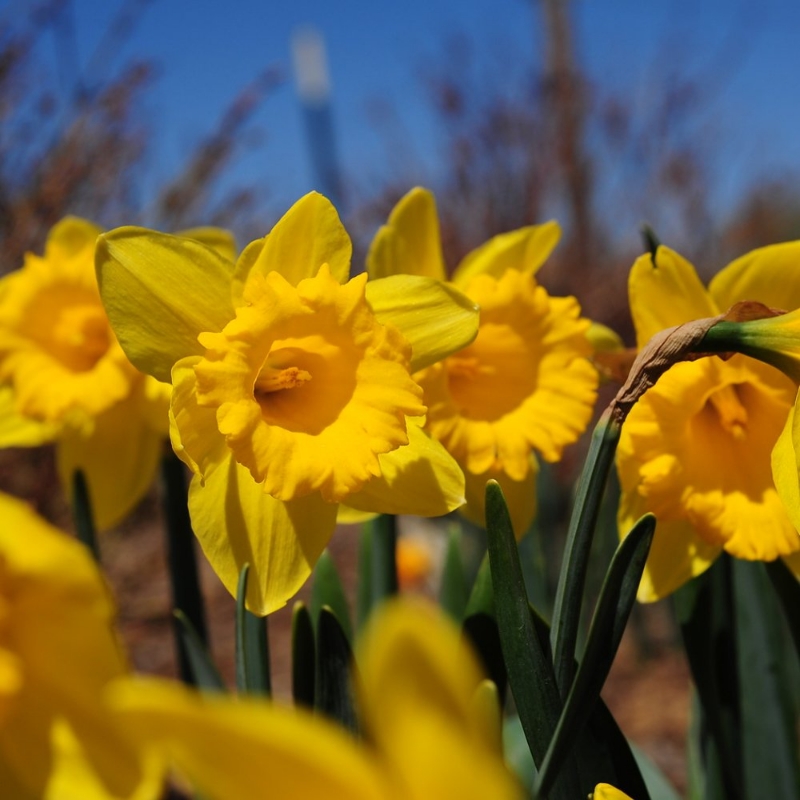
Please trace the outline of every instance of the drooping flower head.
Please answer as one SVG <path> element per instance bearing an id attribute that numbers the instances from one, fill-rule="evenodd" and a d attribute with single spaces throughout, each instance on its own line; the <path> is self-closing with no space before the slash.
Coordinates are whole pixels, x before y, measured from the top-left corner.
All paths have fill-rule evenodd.
<path id="1" fill-rule="evenodd" d="M 580 317 L 580 308 L 575 298 L 552 298 L 533 277 L 557 243 L 561 232 L 556 223 L 552 222 L 499 235 L 466 256 L 452 275 L 453 284 L 481 307 L 480 329 L 474 342 L 417 376 L 428 407 L 427 430 L 446 447 L 465 471 L 468 503 L 462 511 L 479 524 L 484 524 L 484 493 L 487 479 L 498 479 L 508 501 L 518 537 L 529 527 L 535 511 L 536 452 L 547 461 L 558 461 L 565 446 L 575 442 L 588 424 L 596 396 L 597 374 L 587 359 L 592 350 L 586 336 L 590 322 Z M 407 194 L 398 204 L 373 241 L 368 258 L 369 275 L 374 278 L 403 272 L 446 279 L 435 202 L 431 193 L 418 187 Z"/>
<path id="2" fill-rule="evenodd" d="M 85 472 L 97 522 L 101 529 L 115 524 L 126 515 L 151 485 L 167 430 L 168 388 L 134 369 L 117 342 L 101 302 L 94 269 L 94 246 L 101 229 L 84 220 L 67 216 L 49 234 L 42 257 L 28 252 L 23 267 L 0 280 L 0 447 L 31 446 L 57 440 L 57 462 L 63 484 L 68 489 L 75 469 Z"/>
<path id="3" fill-rule="evenodd" d="M 249 698 L 231 700 L 221 696 L 200 695 L 178 685 L 152 681 L 129 681 L 114 686 L 113 701 L 126 719 L 129 732 L 146 746 L 166 755 L 198 789 L 220 800 L 247 800 L 265 797 L 266 791 L 287 800 L 324 796 L 333 800 L 426 800 L 445 797 L 509 799 L 523 797 L 522 789 L 503 763 L 497 719 L 492 727 L 476 699 L 482 676 L 475 657 L 456 627 L 439 612 L 421 603 L 404 600 L 388 604 L 377 612 L 366 640 L 358 648 L 360 724 L 366 736 L 359 742 L 323 718 Z"/>
<path id="4" fill-rule="evenodd" d="M 351 243 L 332 205 L 322 196 L 312 192 L 290 209 L 268 236 L 247 246 L 236 263 L 195 241 L 124 227 L 101 237 L 97 265 L 102 297 L 121 345 L 135 365 L 160 380 L 172 380 L 171 437 L 175 450 L 195 473 L 190 492 L 190 509 L 194 530 L 217 573 L 233 593 L 242 564 L 251 563 L 255 574 L 247 596 L 251 609 L 263 614 L 283 605 L 298 589 L 331 536 L 339 502 L 367 512 L 408 513 L 430 516 L 445 513 L 463 503 L 463 477 L 454 461 L 418 427 L 426 411 L 420 388 L 410 375 L 471 341 L 477 329 L 477 311 L 466 297 L 431 279 L 404 277 L 367 284 L 365 275 L 348 280 Z"/>
<path id="5" fill-rule="evenodd" d="M 713 357 L 675 365 L 637 402 L 623 426 L 616 460 L 622 489 L 619 523 L 623 536 L 644 512 L 656 513 L 659 522 L 638 597 L 644 601 L 660 599 L 709 567 L 723 550 L 742 559 L 767 560 L 783 557 L 796 567 L 800 539 L 776 492 L 770 468 L 771 453 L 789 413 L 796 391 L 791 381 L 774 368 L 739 354 L 725 361 Z M 776 308 L 800 308 L 800 243 L 791 243 L 759 249 L 738 259 L 717 274 L 706 290 L 691 264 L 667 247 L 659 247 L 654 257 L 645 254 L 634 263 L 629 280 L 630 303 L 640 348 L 657 331 L 691 320 L 715 316 L 740 301 L 755 300 Z"/>
<path id="6" fill-rule="evenodd" d="M 107 683 L 126 674 L 126 665 L 111 627 L 113 611 L 106 586 L 84 546 L 44 522 L 23 503 L 0 494 L 0 669 L 0 785 L 5 800 L 36 800 L 40 798 L 90 797 L 105 800 L 157 798 L 162 793 L 158 774 L 146 774 L 138 756 L 103 705 L 102 694 Z"/>

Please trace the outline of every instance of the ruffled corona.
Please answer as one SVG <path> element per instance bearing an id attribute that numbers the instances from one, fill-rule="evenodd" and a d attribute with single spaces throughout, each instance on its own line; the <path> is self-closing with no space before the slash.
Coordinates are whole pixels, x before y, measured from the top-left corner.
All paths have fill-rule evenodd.
<path id="1" fill-rule="evenodd" d="M 101 302 L 93 269 L 94 241 L 101 231 L 88 222 L 68 218 L 53 230 L 43 257 L 27 253 L 23 269 L 8 276 L 0 284 L 0 382 L 13 385 L 18 411 L 25 416 L 45 423 L 59 423 L 67 419 L 80 424 L 91 425 L 91 420 L 129 394 L 134 383 L 145 379 L 131 365 L 116 341 Z"/>
<path id="2" fill-rule="evenodd" d="M 318 491 L 327 502 L 339 502 L 382 472 L 378 456 L 408 444 L 405 417 L 423 415 L 422 392 L 409 374 L 410 346 L 393 326 L 378 323 L 364 296 L 365 274 L 340 286 L 325 264 L 316 276 L 303 280 L 295 287 L 274 271 L 245 289 L 251 304 L 238 308 L 234 319 L 219 333 L 204 333 L 198 338 L 207 351 L 194 369 L 197 380 L 197 402 L 200 407 L 215 408 L 218 425 L 237 461 L 248 469 L 267 494 L 286 501 Z"/>
<path id="3" fill-rule="evenodd" d="M 491 470 L 503 471 L 515 482 L 526 478 L 531 468 L 530 449 L 535 449 L 548 461 L 558 461 L 565 446 L 576 441 L 589 422 L 596 397 L 597 374 L 586 358 L 592 351 L 585 335 L 590 323 L 579 316 L 581 310 L 575 298 L 551 298 L 533 277 L 509 268 L 499 280 L 489 275 L 480 275 L 468 283 L 464 292 L 481 307 L 481 324 L 475 342 L 419 376 L 429 408 L 428 429 L 468 471 L 477 475 Z"/>

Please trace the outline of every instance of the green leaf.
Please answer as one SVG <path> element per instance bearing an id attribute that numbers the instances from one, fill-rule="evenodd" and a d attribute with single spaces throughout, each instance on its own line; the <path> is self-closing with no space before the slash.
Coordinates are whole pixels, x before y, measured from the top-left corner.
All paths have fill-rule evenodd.
<path id="1" fill-rule="evenodd" d="M 706 796 L 716 795 L 717 774 L 722 784 L 721 795 L 730 800 L 741 800 L 744 796 L 744 780 L 742 772 L 741 732 L 741 714 L 739 700 L 739 682 L 730 557 L 723 553 L 705 573 L 682 587 L 673 595 L 686 653 L 702 710 L 702 720 L 700 749 L 706 764 Z"/>
<path id="2" fill-rule="evenodd" d="M 73 474 L 72 487 L 72 506 L 73 516 L 77 537 L 89 550 L 97 563 L 100 564 L 100 554 L 97 539 L 93 513 L 87 484 L 84 473 L 80 470 L 76 470 Z"/>
<path id="3" fill-rule="evenodd" d="M 502 706 L 504 705 L 508 680 L 497 623 L 493 616 L 482 612 L 478 612 L 468 616 L 463 623 L 463 630 L 480 659 L 487 675 L 495 683 Z"/>
<path id="4" fill-rule="evenodd" d="M 267 626 L 266 618 L 261 618 L 246 609 L 245 604 L 248 577 L 250 565 L 245 563 L 240 572 L 237 590 L 236 617 L 236 671 L 237 687 L 240 693 L 245 693 L 269 696 L 271 688 Z"/>
<path id="5" fill-rule="evenodd" d="M 530 611 L 513 530 L 507 507 L 500 486 L 491 479 L 486 486 L 486 514 L 488 550 L 498 628 L 509 680 L 525 735 L 535 763 L 541 764 L 560 715 L 561 704 L 554 678 L 552 665 L 539 640 Z M 573 771 L 565 771 L 553 797 L 575 798 L 580 796 L 577 774 Z"/>
<path id="6" fill-rule="evenodd" d="M 180 639 L 187 655 L 187 661 L 189 669 L 188 682 L 202 689 L 210 691 L 226 691 L 225 685 L 208 651 L 187 616 L 181 610 L 177 609 L 173 613 L 175 622 L 176 634 Z"/>
<path id="7" fill-rule="evenodd" d="M 732 563 L 734 583 L 736 619 L 738 630 L 737 643 L 742 721 L 742 745 L 746 797 L 753 799 L 767 797 L 771 800 L 793 800 L 800 797 L 800 769 L 798 763 L 797 723 L 792 706 L 788 674 L 785 668 L 791 648 L 785 636 L 777 599 L 770 590 L 770 582 L 762 563 L 736 560 Z"/>
<path id="8" fill-rule="evenodd" d="M 648 514 L 640 519 L 620 544 L 607 572 L 592 622 L 584 654 L 540 770 L 535 792 L 546 796 L 578 735 L 588 720 L 612 665 L 631 612 L 655 530 L 655 516 Z"/>
<path id="9" fill-rule="evenodd" d="M 465 571 L 461 553 L 460 534 L 459 528 L 454 525 L 450 529 L 442 576 L 439 597 L 441 608 L 452 616 L 457 622 L 461 621 L 467 604 L 468 594 Z"/>
<path id="10" fill-rule="evenodd" d="M 362 630 L 371 613 L 373 604 L 372 571 L 372 524 L 368 523 L 361 526 L 358 556 L 358 579 L 356 603 L 356 621 L 358 630 Z"/>
<path id="11" fill-rule="evenodd" d="M 317 659 L 315 701 L 315 707 L 320 711 L 354 733 L 358 732 L 358 724 L 355 708 L 352 674 L 355 668 L 353 657 L 348 640 L 336 616 L 330 608 L 326 606 L 321 609 L 317 625 Z"/>
<path id="12" fill-rule="evenodd" d="M 480 612 L 494 617 L 495 613 L 494 597 L 492 585 L 491 571 L 488 551 L 480 565 L 469 599 L 465 613 L 465 618 Z"/>
<path id="13" fill-rule="evenodd" d="M 322 606 L 329 606 L 334 612 L 350 642 L 353 635 L 349 606 L 336 566 L 329 552 L 325 550 L 320 557 L 315 568 L 310 607 L 313 621 L 317 619 Z"/>
<path id="14" fill-rule="evenodd" d="M 555 601 L 551 634 L 557 682 L 561 696 L 566 696 L 573 682 L 576 647 L 586 575 L 594 532 L 608 475 L 613 463 L 621 426 L 607 413 L 602 416 L 594 431 L 586 461 L 578 485 L 575 506 L 571 517 Z"/>
<path id="15" fill-rule="evenodd" d="M 373 608 L 398 592 L 398 581 L 396 561 L 397 521 L 393 515 L 384 515 L 378 517 L 372 521 L 371 557 L 372 563 L 371 579 Z"/>
<path id="16" fill-rule="evenodd" d="M 294 604 L 292 619 L 292 692 L 295 705 L 313 708 L 314 704 L 315 678 L 315 664 L 316 658 L 313 626 L 309 610 L 302 602 L 298 601 Z"/>
<path id="17" fill-rule="evenodd" d="M 765 563 L 766 569 L 774 590 L 780 602 L 794 645 L 795 649 L 800 657 L 800 583 L 781 558 L 774 561 Z"/>
<path id="18" fill-rule="evenodd" d="M 659 769 L 642 750 L 634 745 L 629 746 L 636 760 L 636 762 L 649 791 L 651 800 L 681 800 L 678 794 L 663 774 Z"/>

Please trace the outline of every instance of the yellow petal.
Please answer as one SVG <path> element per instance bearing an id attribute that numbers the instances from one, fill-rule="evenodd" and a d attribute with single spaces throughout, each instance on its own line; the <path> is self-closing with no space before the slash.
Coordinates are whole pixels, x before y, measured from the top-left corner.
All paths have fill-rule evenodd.
<path id="1" fill-rule="evenodd" d="M 772 452 L 771 462 L 773 479 L 781 501 L 795 529 L 800 530 L 800 418 L 796 415 L 797 400 L 788 415 L 785 424 Z"/>
<path id="2" fill-rule="evenodd" d="M 237 256 L 237 249 L 234 235 L 228 230 L 215 227 L 197 227 L 180 231 L 174 234 L 184 238 L 189 238 L 201 243 L 214 250 L 228 262 L 235 263 Z"/>
<path id="3" fill-rule="evenodd" d="M 720 312 L 701 282 L 693 266 L 676 252 L 664 246 L 659 246 L 654 264 L 650 254 L 641 255 L 633 265 L 629 277 L 629 300 L 637 337 L 637 345 L 640 349 L 653 335 L 661 330 L 692 320 L 714 316 Z"/>
<path id="4" fill-rule="evenodd" d="M 193 367 L 201 360 L 199 356 L 191 356 L 177 362 L 172 371 L 173 390 L 169 415 L 170 421 L 170 438 L 174 451 L 185 464 L 204 481 L 206 475 L 225 460 L 227 451 L 225 441 L 217 426 L 216 409 L 198 406 L 196 388 L 197 381 Z"/>
<path id="5" fill-rule="evenodd" d="M 189 506 L 193 529 L 209 561 L 226 588 L 235 597 L 239 572 L 245 563 L 251 564 L 247 598 L 247 607 L 256 614 L 265 615 L 284 606 L 303 584 L 332 535 L 336 518 L 336 504 L 326 503 L 316 494 L 286 502 L 276 500 L 263 492 L 262 487 L 254 482 L 248 470 L 229 457 L 207 477 L 204 486 L 196 475 L 190 485 Z"/>
<path id="6" fill-rule="evenodd" d="M 236 269 L 236 281 L 246 283 L 248 277 L 256 273 L 265 276 L 274 271 L 280 273 L 293 287 L 304 279 L 314 277 L 322 265 L 327 263 L 334 278 L 340 283 L 346 283 L 349 277 L 352 248 L 350 238 L 342 224 L 335 208 L 327 198 L 316 192 L 311 192 L 300 199 L 287 211 L 263 241 L 256 258 L 251 260 L 256 251 L 249 251 L 247 258 L 241 258 Z"/>
<path id="7" fill-rule="evenodd" d="M 60 477 L 66 493 L 70 495 L 74 471 L 81 469 L 86 478 L 96 525 L 101 530 L 114 526 L 126 516 L 144 496 L 154 481 L 164 446 L 164 436 L 151 428 L 145 415 L 144 381 L 141 381 L 130 396 L 97 417 L 90 436 L 66 427 L 59 440 L 57 450 L 57 462 Z"/>
<path id="8" fill-rule="evenodd" d="M 169 382 L 172 365 L 183 357 L 204 353 L 196 338 L 201 331 L 220 331 L 234 315 L 230 292 L 233 265 L 212 249 L 192 240 L 132 227 L 123 227 L 105 234 L 97 241 L 96 264 L 101 296 L 115 333 L 129 359 L 137 368 L 164 382 Z"/>
<path id="9" fill-rule="evenodd" d="M 97 237 L 102 233 L 102 229 L 87 220 L 72 216 L 67 216 L 57 223 L 49 232 L 45 246 L 45 259 L 71 259 L 81 254 L 85 249 L 94 247 Z"/>
<path id="10" fill-rule="evenodd" d="M 632 800 L 629 796 L 612 786 L 604 783 L 596 786 L 593 794 L 591 800 Z"/>
<path id="11" fill-rule="evenodd" d="M 667 521 L 659 520 L 637 596 L 641 603 L 653 602 L 662 599 L 693 578 L 701 574 L 710 567 L 722 550 L 721 545 L 709 543 L 697 535 L 692 525 L 685 520 Z M 636 521 L 647 511 L 647 507 L 640 497 L 622 494 L 619 513 L 619 528 L 621 537 L 627 535 Z"/>
<path id="12" fill-rule="evenodd" d="M 738 302 L 748 300 L 756 300 L 774 308 L 791 311 L 800 307 L 800 242 L 795 241 L 756 249 L 737 259 L 718 273 L 710 282 L 709 290 L 721 312 Z"/>
<path id="13" fill-rule="evenodd" d="M 420 600 L 402 599 L 386 605 L 380 614 L 372 620 L 358 646 L 358 662 L 361 668 L 361 681 L 358 687 L 363 715 L 367 727 L 380 750 L 390 750 L 396 726 L 402 719 L 412 719 L 424 712 L 435 715 L 467 736 L 474 735 L 491 750 L 494 746 L 491 731 L 479 730 L 473 723 L 475 717 L 474 694 L 484 677 L 474 654 L 455 625 L 436 608 Z"/>
<path id="14" fill-rule="evenodd" d="M 40 422 L 19 413 L 16 406 L 14 389 L 9 385 L 0 386 L 0 447 L 35 447 L 53 441 L 58 434 L 59 426 L 49 423 Z"/>
<path id="15" fill-rule="evenodd" d="M 451 286 L 429 278 L 407 275 L 398 275 L 367 283 L 366 290 L 367 299 L 379 321 L 384 324 L 390 324 L 399 329 L 412 348 L 411 371 L 423 369 L 468 345 L 477 335 L 479 320 L 479 312 L 477 304 Z"/>
<path id="16" fill-rule="evenodd" d="M 531 468 L 525 478 L 520 481 L 511 480 L 502 470 L 490 470 L 479 475 L 465 471 L 467 503 L 459 511 L 465 517 L 482 528 L 486 528 L 485 505 L 486 482 L 491 479 L 497 481 L 500 485 L 507 503 L 516 539 L 520 540 L 529 529 L 535 516 L 537 506 L 536 489 L 536 481 L 538 473 L 538 463 L 535 458 L 531 458 Z"/>
<path id="17" fill-rule="evenodd" d="M 416 186 L 400 200 L 391 213 L 387 223 L 379 229 L 370 247 L 367 258 L 367 269 L 371 279 L 403 274 L 422 276 L 440 280 L 446 279 L 435 199 L 431 191 Z"/>
<path id="18" fill-rule="evenodd" d="M 551 253 L 558 243 L 561 235 L 560 226 L 554 220 L 543 224 L 530 226 L 495 236 L 465 257 L 453 274 L 452 280 L 460 286 L 464 286 L 474 277 L 480 274 L 487 274 L 499 279 L 509 268 L 531 275 L 535 274 Z"/>
<path id="19" fill-rule="evenodd" d="M 432 438 L 413 422 L 409 420 L 408 427 L 409 444 L 378 457 L 382 475 L 367 482 L 360 491 L 349 494 L 346 499 L 348 506 L 361 511 L 394 514 L 409 514 L 426 517 L 443 515 L 461 506 L 464 501 L 464 476 L 460 468 L 440 443 Z"/>
<path id="20" fill-rule="evenodd" d="M 201 695 L 175 683 L 142 679 L 114 685 L 109 700 L 125 720 L 131 736 L 142 744 L 163 753 L 203 794 L 218 800 L 262 800 L 266 795 L 289 800 L 305 798 L 329 798 L 333 800 L 385 800 L 393 792 L 378 768 L 345 732 L 320 717 L 250 698 L 233 700 L 223 696 Z"/>

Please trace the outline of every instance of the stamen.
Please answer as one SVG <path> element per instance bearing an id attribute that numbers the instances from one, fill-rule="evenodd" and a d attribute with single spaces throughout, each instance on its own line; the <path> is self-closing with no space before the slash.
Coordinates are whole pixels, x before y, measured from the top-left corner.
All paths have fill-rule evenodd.
<path id="1" fill-rule="evenodd" d="M 717 413 L 720 423 L 725 431 L 729 433 L 737 440 L 743 440 L 747 433 L 748 413 L 741 401 L 734 385 L 728 385 L 715 392 L 708 398 Z"/>
<path id="2" fill-rule="evenodd" d="M 307 371 L 294 366 L 283 369 L 275 369 L 266 365 L 261 371 L 255 385 L 255 394 L 266 393 L 296 388 L 311 380 L 311 374 Z"/>

